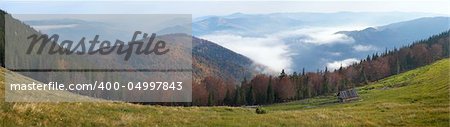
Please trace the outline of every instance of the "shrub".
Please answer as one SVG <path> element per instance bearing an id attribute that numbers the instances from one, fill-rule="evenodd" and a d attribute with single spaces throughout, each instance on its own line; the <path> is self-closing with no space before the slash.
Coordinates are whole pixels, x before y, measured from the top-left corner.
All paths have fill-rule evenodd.
<path id="1" fill-rule="evenodd" d="M 257 107 L 256 109 L 256 113 L 259 114 L 266 114 L 267 112 L 264 108 L 260 107 Z"/>

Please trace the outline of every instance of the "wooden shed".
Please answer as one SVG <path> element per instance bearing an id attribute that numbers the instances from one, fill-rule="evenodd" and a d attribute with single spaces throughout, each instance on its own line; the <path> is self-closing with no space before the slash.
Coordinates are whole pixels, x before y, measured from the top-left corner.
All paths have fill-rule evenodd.
<path id="1" fill-rule="evenodd" d="M 358 95 L 356 90 L 354 89 L 347 89 L 349 90 L 340 91 L 337 93 L 337 97 L 340 102 L 346 102 L 358 99 L 359 97 L 359 95 Z"/>

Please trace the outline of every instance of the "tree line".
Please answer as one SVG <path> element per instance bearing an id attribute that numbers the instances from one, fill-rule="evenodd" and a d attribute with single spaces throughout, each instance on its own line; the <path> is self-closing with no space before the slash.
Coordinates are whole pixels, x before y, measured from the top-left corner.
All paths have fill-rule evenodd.
<path id="1" fill-rule="evenodd" d="M 398 49 L 388 50 L 381 53 L 376 53 L 368 56 L 364 59 L 347 67 L 341 67 L 335 70 L 326 69 L 315 72 L 305 72 L 304 69 L 300 72 L 294 72 L 291 74 L 286 74 L 283 69 L 280 74 L 275 76 L 263 74 L 256 75 L 250 80 L 245 79 L 238 85 L 231 83 L 218 77 L 206 77 L 199 83 L 193 83 L 193 98 L 192 105 L 208 106 L 221 105 L 233 106 L 250 105 L 259 105 L 303 99 L 321 95 L 333 94 L 339 91 L 361 86 L 381 79 L 390 76 L 394 75 L 426 65 L 430 64 L 438 60 L 449 57 L 449 30 L 440 34 L 432 36 L 427 39 L 418 41 Z"/>

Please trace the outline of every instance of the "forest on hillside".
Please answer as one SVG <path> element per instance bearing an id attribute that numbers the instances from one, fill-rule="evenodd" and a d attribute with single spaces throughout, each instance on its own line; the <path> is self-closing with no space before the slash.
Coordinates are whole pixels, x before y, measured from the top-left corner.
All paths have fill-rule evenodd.
<path id="1" fill-rule="evenodd" d="M 410 45 L 397 49 L 369 55 L 364 59 L 347 67 L 341 67 L 336 70 L 328 70 L 327 68 L 313 72 L 298 72 L 294 72 L 291 74 L 286 74 L 283 69 L 279 75 L 271 76 L 273 75 L 260 74 L 248 80 L 244 78 L 241 84 L 233 84 L 219 77 L 206 77 L 199 83 L 193 83 L 193 100 L 192 105 L 201 105 L 205 106 L 220 105 L 236 106 L 245 105 L 261 105 L 303 99 L 321 95 L 332 94 L 341 90 L 349 89 L 376 81 L 389 76 L 394 75 L 426 65 L 438 60 L 449 57 L 449 42 L 450 30 L 433 36 L 427 39 L 418 41 Z"/>

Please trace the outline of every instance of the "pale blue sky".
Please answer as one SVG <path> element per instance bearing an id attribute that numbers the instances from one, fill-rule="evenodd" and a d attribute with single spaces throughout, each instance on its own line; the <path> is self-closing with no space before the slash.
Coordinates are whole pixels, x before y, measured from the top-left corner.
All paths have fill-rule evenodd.
<path id="1" fill-rule="evenodd" d="M 280 2 L 268 1 L 263 2 L 255 1 L 247 1 L 243 2 L 239 1 L 170 1 L 163 2 L 159 1 L 71 1 L 36 1 L 32 0 L 22 1 L 9 1 L 1 0 L 0 8 L 14 14 L 192 14 L 194 18 L 203 16 L 214 15 L 226 15 L 238 12 L 254 14 L 284 12 L 338 12 L 342 11 L 363 12 L 388 12 L 392 11 L 409 12 L 427 12 L 445 14 L 450 15 L 449 0 L 413 1 L 399 0 L 395 1 L 391 0 L 371 1 L 366 0 L 357 2 L 346 0 L 340 2 L 327 0 L 311 1 L 284 1 Z"/>

